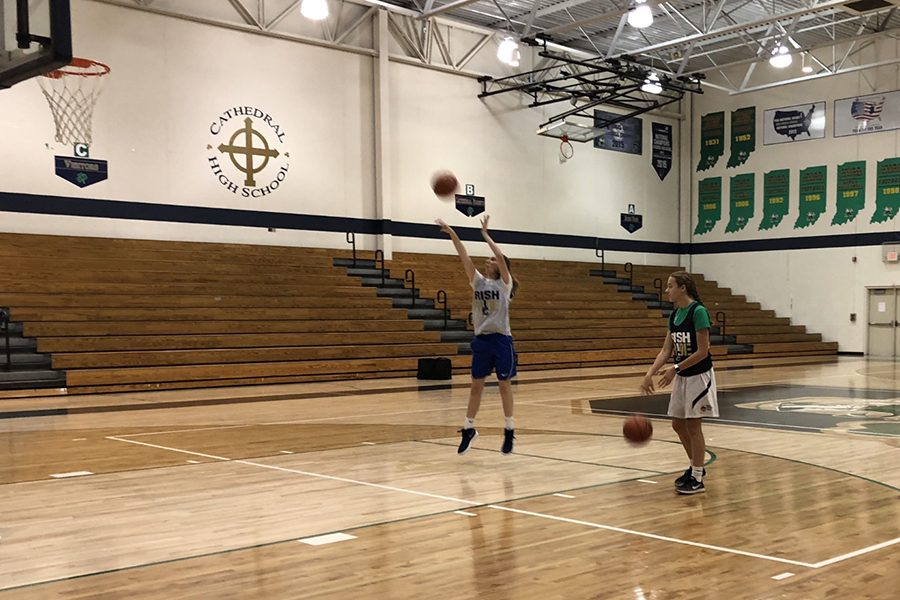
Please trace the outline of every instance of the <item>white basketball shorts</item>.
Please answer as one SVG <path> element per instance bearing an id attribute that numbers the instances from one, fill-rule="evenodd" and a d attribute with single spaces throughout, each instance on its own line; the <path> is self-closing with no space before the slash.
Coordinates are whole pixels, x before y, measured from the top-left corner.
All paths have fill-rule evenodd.
<path id="1" fill-rule="evenodd" d="M 682 419 L 687 419 L 719 416 L 717 400 L 716 384 L 714 370 L 710 369 L 706 372 L 691 376 L 676 375 L 673 384 L 673 388 L 667 414 L 671 417 Z"/>

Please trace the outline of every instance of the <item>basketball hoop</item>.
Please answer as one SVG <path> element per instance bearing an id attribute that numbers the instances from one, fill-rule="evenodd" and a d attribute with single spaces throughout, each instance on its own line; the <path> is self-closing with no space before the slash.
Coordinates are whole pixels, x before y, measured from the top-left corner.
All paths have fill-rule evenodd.
<path id="1" fill-rule="evenodd" d="M 37 79 L 42 91 L 50 106 L 56 128 L 55 138 L 59 143 L 66 144 L 84 143 L 89 145 L 92 141 L 91 128 L 93 110 L 102 90 L 103 78 L 110 73 L 110 67 L 100 62 L 81 58 L 73 58 L 69 65 L 44 74 Z"/>
<path id="2" fill-rule="evenodd" d="M 564 134 L 560 138 L 561 142 L 559 148 L 559 160 L 560 164 L 564 163 L 570 159 L 574 156 L 574 148 L 570 142 L 568 136 Z"/>

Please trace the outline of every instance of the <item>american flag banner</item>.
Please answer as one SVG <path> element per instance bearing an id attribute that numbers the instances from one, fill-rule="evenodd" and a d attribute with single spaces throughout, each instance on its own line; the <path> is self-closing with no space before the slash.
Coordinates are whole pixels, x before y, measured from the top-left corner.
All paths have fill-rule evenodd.
<path id="1" fill-rule="evenodd" d="M 884 106 L 885 99 L 883 96 L 873 100 L 864 100 L 854 99 L 851 105 L 851 115 L 855 120 L 866 121 L 873 120 L 880 117 Z"/>
<path id="2" fill-rule="evenodd" d="M 873 94 L 853 96 L 834 101 L 834 137 L 860 135 L 900 129 L 900 91 L 881 91 Z"/>

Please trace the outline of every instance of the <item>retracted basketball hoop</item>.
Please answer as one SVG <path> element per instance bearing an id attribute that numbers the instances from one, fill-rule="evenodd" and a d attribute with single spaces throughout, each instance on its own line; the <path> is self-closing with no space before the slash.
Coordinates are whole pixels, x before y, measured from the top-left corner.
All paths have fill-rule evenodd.
<path id="1" fill-rule="evenodd" d="M 40 87 L 50 106 L 56 127 L 55 140 L 63 144 L 92 144 L 91 126 L 93 109 L 102 91 L 104 77 L 110 73 L 110 67 L 103 63 L 89 59 L 73 58 L 69 65 L 46 73 L 37 78 Z"/>

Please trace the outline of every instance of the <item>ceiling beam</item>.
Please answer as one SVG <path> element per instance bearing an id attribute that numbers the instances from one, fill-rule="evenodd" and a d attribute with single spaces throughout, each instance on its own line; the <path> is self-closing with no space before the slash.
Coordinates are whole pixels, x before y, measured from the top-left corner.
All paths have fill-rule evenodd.
<path id="1" fill-rule="evenodd" d="M 693 34 L 672 40 L 648 46 L 625 53 L 621 53 L 613 56 L 644 54 L 656 51 L 708 40 L 767 26 L 773 23 L 819 12 L 829 11 L 845 4 L 849 0 L 830 0 L 813 6 L 797 9 L 774 15 L 770 15 L 756 20 L 744 23 L 739 23 L 704 33 Z"/>
<path id="2" fill-rule="evenodd" d="M 479 0 L 455 0 L 455 1 L 445 4 L 437 8 L 434 8 L 419 15 L 419 18 L 429 18 L 451 10 L 461 8 L 478 1 Z"/>

